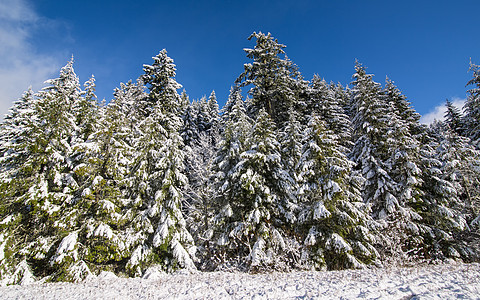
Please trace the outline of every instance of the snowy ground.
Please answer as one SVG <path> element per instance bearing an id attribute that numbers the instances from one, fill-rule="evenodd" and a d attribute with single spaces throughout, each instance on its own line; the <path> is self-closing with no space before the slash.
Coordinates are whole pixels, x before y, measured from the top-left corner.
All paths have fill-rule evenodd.
<path id="1" fill-rule="evenodd" d="M 449 264 L 434 266 L 424 266 L 416 268 L 384 269 L 345 271 L 277 273 L 254 275 L 242 273 L 226 273 L 222 272 L 206 273 L 197 272 L 189 274 L 180 272 L 172 275 L 153 272 L 144 279 L 134 279 L 116 278 L 112 273 L 103 273 L 97 277 L 88 279 L 81 283 L 73 284 L 67 283 L 36 284 L 17 286 L 0 287 L 0 299 L 7 299 L 296 299 L 350 299 L 355 298 L 378 299 L 480 299 L 480 264 Z"/>

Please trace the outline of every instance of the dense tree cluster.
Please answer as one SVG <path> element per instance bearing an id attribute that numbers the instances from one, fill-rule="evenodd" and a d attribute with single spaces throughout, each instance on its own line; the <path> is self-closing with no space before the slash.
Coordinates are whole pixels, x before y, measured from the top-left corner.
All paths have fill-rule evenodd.
<path id="1" fill-rule="evenodd" d="M 426 126 L 419 123 L 420 116 L 389 78 L 382 87 L 358 61 L 349 87 L 328 83 L 317 75 L 310 81 L 305 80 L 294 63 L 288 59 L 281 44 L 269 34 L 255 33 L 249 38 L 256 41 L 254 48 L 245 50 L 250 61 L 234 83 L 225 106 L 220 111 L 215 93 L 192 102 L 175 79 L 176 66 L 165 50 L 160 51 L 136 82 L 122 83 L 108 104 L 100 103 L 95 95 L 95 78 L 88 80 L 82 88 L 73 68 L 73 59 L 61 70 L 58 78 L 47 81 L 48 86 L 36 93 L 29 90 L 15 103 L 1 125 L 0 138 L 0 282 L 4 284 L 25 283 L 40 279 L 51 281 L 78 281 L 104 270 L 125 276 L 142 276 L 150 267 L 170 271 L 180 269 L 265 271 L 270 270 L 361 268 L 365 266 L 437 260 L 450 258 L 471 261 L 478 258 L 478 231 L 480 223 L 480 67 L 471 63 L 472 79 L 463 113 L 447 101 L 446 121 Z"/>

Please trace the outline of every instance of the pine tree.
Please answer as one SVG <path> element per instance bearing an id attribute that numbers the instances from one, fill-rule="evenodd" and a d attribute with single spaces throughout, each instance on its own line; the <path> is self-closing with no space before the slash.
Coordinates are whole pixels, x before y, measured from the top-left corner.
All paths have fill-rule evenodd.
<path id="1" fill-rule="evenodd" d="M 462 128 L 463 127 L 462 122 L 462 115 L 459 108 L 453 105 L 453 103 L 447 99 L 445 104 L 446 106 L 445 121 L 448 126 L 454 131 L 458 134 L 461 134 Z"/>
<path id="2" fill-rule="evenodd" d="M 5 272 L 6 276 L 13 274 L 11 284 L 26 278 L 50 276 L 54 280 L 67 280 L 80 279 L 90 273 L 81 256 L 78 235 L 82 217 L 81 208 L 82 202 L 78 196 L 79 186 L 74 172 L 75 162 L 72 158 L 74 151 L 73 147 L 78 139 L 75 133 L 80 131 L 76 123 L 78 111 L 76 109 L 81 93 L 78 78 L 73 71 L 73 58 L 60 72 L 60 77 L 46 81 L 50 85 L 37 94 L 37 100 L 29 107 L 30 115 L 25 121 L 23 137 L 10 144 L 10 152 L 13 156 L 9 167 L 11 171 L 4 180 L 5 188 L 10 190 L 5 211 L 8 222 L 4 223 L 9 235 L 17 241 L 9 245 L 11 255 L 4 262 L 14 269 L 19 262 L 21 270 L 10 269 Z"/>
<path id="3" fill-rule="evenodd" d="M 330 85 L 330 89 L 333 93 L 339 104 L 343 109 L 344 113 L 351 119 L 353 119 L 353 108 L 351 107 L 351 103 L 352 93 L 349 87 L 347 85 L 345 88 L 339 83 L 336 84 L 332 83 Z"/>
<path id="4" fill-rule="evenodd" d="M 96 127 L 96 131 L 91 134 L 89 139 L 76 147 L 82 158 L 83 162 L 74 168 L 75 175 L 79 178 L 84 217 L 78 238 L 82 246 L 84 260 L 91 270 L 97 273 L 103 270 L 113 271 L 117 273 L 125 273 L 125 261 L 132 255 L 132 250 L 129 246 L 129 234 L 128 225 L 132 220 L 131 215 L 128 183 L 124 180 L 128 175 L 129 168 L 134 152 L 132 145 L 137 129 L 138 116 L 135 112 L 135 102 L 140 102 L 146 98 L 143 85 L 140 80 L 136 85 L 131 82 L 121 84 L 121 88 L 115 90 L 114 98 L 108 105 L 97 110 L 101 125 Z"/>
<path id="5" fill-rule="evenodd" d="M 437 122 L 432 125 L 429 133 L 430 141 L 422 147 L 421 163 L 422 177 L 423 182 L 422 187 L 423 192 L 422 201 L 416 205 L 417 210 L 423 219 L 419 222 L 425 232 L 424 237 L 425 240 L 424 255 L 436 259 L 442 259 L 446 257 L 460 258 L 462 255 L 466 257 L 470 251 L 456 239 L 461 232 L 467 229 L 467 221 L 465 215 L 465 206 L 461 198 L 461 192 L 452 173 L 452 163 L 455 164 L 452 160 L 452 151 L 457 151 L 447 140 L 447 136 L 454 134 L 450 129 L 446 129 L 443 123 Z"/>
<path id="6" fill-rule="evenodd" d="M 470 66 L 469 70 L 473 73 L 473 78 L 466 84 L 473 86 L 468 92 L 468 97 L 464 107 L 465 114 L 464 119 L 465 129 L 465 133 L 471 140 L 474 145 L 479 149 L 480 147 L 480 66 L 477 65 L 470 62 Z"/>
<path id="7" fill-rule="evenodd" d="M 224 247 L 227 259 L 236 259 L 250 267 L 275 267 L 291 263 L 281 258 L 283 253 L 287 252 L 287 236 L 285 230 L 295 222 L 295 202 L 291 185 L 293 181 L 285 170 L 281 162 L 280 145 L 275 136 L 275 130 L 273 122 L 265 111 L 261 110 L 246 141 L 247 146 L 246 151 L 241 152 L 238 163 L 227 173 L 229 178 L 224 184 L 226 192 L 220 201 L 224 204 L 217 219 L 217 224 L 220 229 L 219 245 Z"/>
<path id="8" fill-rule="evenodd" d="M 315 74 L 309 92 L 311 111 L 310 115 L 315 114 L 322 118 L 326 123 L 327 129 L 332 130 L 334 134 L 339 136 L 339 140 L 343 148 L 342 152 L 347 153 L 352 146 L 351 135 L 351 122 L 344 110 L 340 101 L 344 99 L 339 99 L 337 93 L 338 91 L 331 89 L 332 85 L 328 85 L 325 81 Z"/>
<path id="9" fill-rule="evenodd" d="M 420 124 L 419 121 L 421 117 L 415 110 L 407 99 L 395 85 L 393 81 L 391 81 L 387 76 L 384 91 L 389 101 L 391 101 L 395 111 L 399 118 L 407 125 L 410 135 L 418 139 L 422 139 L 423 135 L 424 135 L 426 130 L 425 126 Z"/>
<path id="10" fill-rule="evenodd" d="M 14 157 L 6 151 L 13 151 L 12 146 L 13 143 L 19 143 L 18 139 L 28 137 L 24 133 L 28 128 L 29 120 L 31 121 L 35 117 L 34 102 L 37 100 L 31 88 L 29 88 L 22 96 L 19 100 L 15 102 L 7 115 L 5 115 L 3 122 L 1 125 L 0 138 L 0 145 L 1 165 L 6 168 L 6 159 Z"/>
<path id="11" fill-rule="evenodd" d="M 272 37 L 270 33 L 266 35 L 260 32 L 251 34 L 249 40 L 255 37 L 256 41 L 255 49 L 245 49 L 248 58 L 252 59 L 253 63 L 244 64 L 245 71 L 236 79 L 236 83 L 242 87 L 252 85 L 249 92 L 252 96 L 251 103 L 252 116 L 256 117 L 260 110 L 263 109 L 271 116 L 278 128 L 282 128 L 288 119 L 288 110 L 296 105 L 300 91 L 298 87 L 301 77 L 296 66 L 287 58 L 284 51 L 285 45 L 279 44 L 277 40 Z"/>
<path id="12" fill-rule="evenodd" d="M 382 251 L 385 256 L 396 259 L 408 259 L 405 253 L 414 248 L 422 247 L 422 231 L 417 225 L 421 217 L 411 204 L 421 200 L 420 183 L 417 152 L 418 142 L 410 136 L 406 123 L 400 118 L 394 102 L 382 89 L 380 85 L 372 80 L 372 75 L 367 75 L 364 68 L 357 63 L 354 77 L 353 100 L 352 104 L 355 114 L 353 119 L 355 144 L 351 156 L 361 174 L 366 180 L 363 191 L 363 201 L 372 206 L 372 216 L 383 224 L 382 237 L 383 242 Z"/>
<path id="13" fill-rule="evenodd" d="M 226 250 L 220 249 L 227 246 L 230 251 L 234 251 L 236 245 L 229 245 L 229 240 L 223 235 L 224 225 L 230 222 L 233 215 L 232 207 L 230 202 L 237 200 L 237 190 L 236 181 L 233 176 L 236 165 L 240 162 L 240 154 L 248 149 L 247 139 L 252 127 L 252 120 L 247 116 L 244 102 L 239 89 L 232 88 L 227 104 L 224 107 L 221 121 L 223 130 L 221 136 L 219 147 L 212 165 L 213 175 L 211 179 L 214 193 L 212 197 L 214 200 L 212 207 L 214 215 L 211 222 L 212 226 L 208 228 L 204 235 L 208 242 L 212 241 L 208 250 L 215 261 L 209 263 L 209 268 L 216 268 L 219 264 L 231 262 L 233 259 L 232 255 L 225 257 Z"/>
<path id="14" fill-rule="evenodd" d="M 185 208 L 187 225 L 195 241 L 195 244 L 198 248 L 198 253 L 201 269 L 211 269 L 212 258 L 210 245 L 210 233 L 216 205 L 213 200 L 215 197 L 215 191 L 211 180 L 213 176 L 213 163 L 215 158 L 216 148 L 212 141 L 212 135 L 203 131 L 192 146 L 187 159 L 189 181 L 185 191 L 186 203 Z M 220 137 L 214 138 L 220 140 Z"/>
<path id="15" fill-rule="evenodd" d="M 213 90 L 208 99 L 209 116 L 210 124 L 210 128 L 217 128 L 218 130 L 219 122 L 219 107 L 215 91 L 214 92 Z"/>
<path id="16" fill-rule="evenodd" d="M 297 176 L 297 164 L 299 163 L 302 153 L 301 154 L 302 142 L 302 135 L 305 128 L 299 121 L 300 117 L 298 113 L 292 109 L 290 109 L 288 122 L 284 128 L 280 133 L 280 139 L 282 155 L 282 160 L 286 169 L 289 172 L 290 176 L 296 180 Z"/>
<path id="17" fill-rule="evenodd" d="M 300 205 L 302 209 L 299 215 L 299 224 L 303 232 L 305 251 L 303 255 L 304 263 L 318 269 L 327 267 L 329 269 L 358 268 L 373 261 L 378 254 L 372 245 L 375 241 L 375 237 L 370 233 L 366 225 L 371 221 L 367 209 L 363 204 L 360 192 L 352 183 L 351 172 L 352 164 L 342 152 L 336 136 L 332 131 L 326 129 L 325 123 L 317 116 L 313 116 L 309 123 L 303 139 L 302 157 L 298 165 L 301 186 L 299 191 Z"/>
<path id="18" fill-rule="evenodd" d="M 34 279 L 31 268 L 21 256 L 16 256 L 15 251 L 23 245 L 19 245 L 18 238 L 22 236 L 23 231 L 21 232 L 15 227 L 21 223 L 22 215 L 18 213 L 18 208 L 23 209 L 25 206 L 18 202 L 16 198 L 23 194 L 26 188 L 21 186 L 22 181 L 19 177 L 19 170 L 21 161 L 25 161 L 30 154 L 27 148 L 24 147 L 27 143 L 29 136 L 32 131 L 33 123 L 38 121 L 36 118 L 36 101 L 38 100 L 31 89 L 28 89 L 19 100 L 15 102 L 1 125 L 0 138 L 1 145 L 0 170 L 0 219 L 2 220 L 0 224 L 0 283 L 27 283 Z M 22 268 L 17 268 L 18 264 L 22 264 Z"/>
<path id="19" fill-rule="evenodd" d="M 84 90 L 82 93 L 82 97 L 79 97 L 75 104 L 74 109 L 76 117 L 76 124 L 79 132 L 74 134 L 83 142 L 87 140 L 90 134 L 97 130 L 98 123 L 97 116 L 98 100 L 95 94 L 95 89 L 96 87 L 94 75 L 84 84 Z"/>
<path id="20" fill-rule="evenodd" d="M 367 181 L 364 190 L 364 202 L 372 204 L 373 212 L 374 216 L 381 219 L 401 208 L 395 193 L 397 184 L 388 173 L 388 166 L 384 163 L 390 156 L 386 147 L 384 139 L 387 131 L 388 118 L 391 114 L 382 98 L 382 93 L 380 85 L 372 80 L 372 75 L 366 74 L 364 67 L 357 63 L 355 68 L 357 72 L 354 74 L 353 103 L 355 114 L 353 119 L 354 133 L 354 139 L 355 143 L 351 157 Z"/>
<path id="21" fill-rule="evenodd" d="M 138 125 L 141 135 L 133 141 L 133 147 L 137 150 L 130 168 L 129 181 L 133 203 L 132 240 L 130 245 L 134 249 L 126 267 L 128 272 L 132 274 L 141 274 L 145 269 L 154 264 L 158 264 L 168 271 L 178 268 L 195 268 L 193 261 L 195 248 L 193 244 L 193 239 L 186 227 L 186 223 L 182 213 L 182 188 L 186 183 L 186 177 L 183 173 L 184 163 L 183 143 L 180 133 L 182 122 L 180 115 L 180 107 L 181 99 L 176 90 L 181 87 L 175 80 L 175 66 L 172 59 L 167 56 L 166 50 L 162 50 L 154 59 L 153 65 L 144 65 L 145 74 L 141 77 L 151 91 L 148 95 L 145 108 L 146 116 Z"/>
<path id="22" fill-rule="evenodd" d="M 192 102 L 185 107 L 184 112 L 182 117 L 183 121 L 183 126 L 181 134 L 183 140 L 185 145 L 190 146 L 194 144 L 198 140 L 199 136 L 199 129 L 197 124 L 197 120 L 198 108 L 196 102 Z"/>

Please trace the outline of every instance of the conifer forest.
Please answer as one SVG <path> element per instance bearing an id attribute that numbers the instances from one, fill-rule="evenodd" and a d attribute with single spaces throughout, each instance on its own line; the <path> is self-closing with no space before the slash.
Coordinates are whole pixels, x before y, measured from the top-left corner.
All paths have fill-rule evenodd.
<path id="1" fill-rule="evenodd" d="M 467 100 L 462 111 L 447 101 L 446 119 L 427 126 L 419 122 L 420 116 L 391 79 L 379 84 L 360 62 L 354 63 L 350 85 L 330 83 L 316 75 L 310 80 L 305 79 L 296 65 L 286 57 L 285 47 L 269 34 L 259 32 L 249 36 L 254 48 L 244 50 L 249 61 L 233 83 L 226 104 L 220 109 L 215 94 L 192 101 L 175 78 L 177 68 L 165 49 L 158 53 L 137 80 L 119 84 L 109 102 L 97 100 L 93 75 L 82 87 L 73 67 L 73 58 L 61 70 L 58 78 L 48 80 L 40 91 L 27 90 L 13 105 L 0 126 L 0 281 L 4 284 L 15 284 L 35 280 L 58 281 L 81 281 L 90 274 L 108 271 L 124 277 L 139 277 L 152 267 L 168 272 L 183 269 L 259 272 L 303 270 L 330 270 L 439 262 L 447 260 L 479 261 L 480 251 L 480 66 L 470 62 L 471 80 L 466 83 Z"/>

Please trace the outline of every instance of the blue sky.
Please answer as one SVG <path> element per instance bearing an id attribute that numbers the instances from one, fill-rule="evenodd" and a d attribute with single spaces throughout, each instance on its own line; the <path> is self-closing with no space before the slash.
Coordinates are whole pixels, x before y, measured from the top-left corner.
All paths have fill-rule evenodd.
<path id="1" fill-rule="evenodd" d="M 468 70 L 469 59 L 480 65 L 479 15 L 480 4 L 479 0 L 435 1 L 379 1 L 375 0 L 353 1 L 340 0 L 336 1 L 308 0 L 284 1 L 249 0 L 243 1 L 222 0 L 214 1 L 149 1 L 145 0 L 129 1 L 0 0 L 0 113 L 4 114 L 13 101 L 30 85 L 37 91 L 45 80 L 57 76 L 60 68 L 74 55 L 76 71 L 83 84 L 93 73 L 97 81 L 97 96 L 111 100 L 114 87 L 142 75 L 142 64 L 152 64 L 152 57 L 165 47 L 177 66 L 177 81 L 182 84 L 191 98 L 196 99 L 215 90 L 221 105 L 225 102 L 231 85 L 248 61 L 242 48 L 254 47 L 254 42 L 246 39 L 254 31 L 269 32 L 285 45 L 288 57 L 298 65 L 304 77 L 309 80 L 316 73 L 330 81 L 348 84 L 354 71 L 355 58 L 363 63 L 378 82 L 384 83 L 385 75 L 392 79 L 423 116 L 431 112 L 447 98 L 460 101 L 466 97 L 465 83 L 472 77 Z"/>

